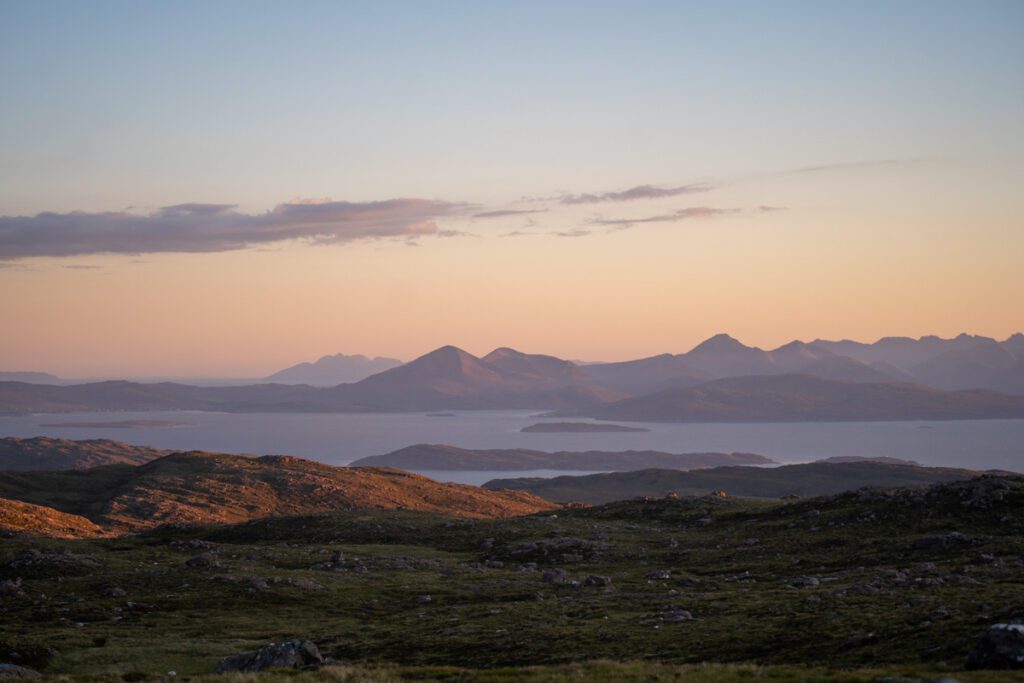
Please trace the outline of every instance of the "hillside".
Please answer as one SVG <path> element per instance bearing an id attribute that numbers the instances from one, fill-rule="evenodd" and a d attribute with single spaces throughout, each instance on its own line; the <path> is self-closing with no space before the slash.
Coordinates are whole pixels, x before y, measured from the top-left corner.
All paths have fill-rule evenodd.
<path id="1" fill-rule="evenodd" d="M 654 422 L 871 421 L 1024 418 L 1024 397 L 1012 396 L 986 391 L 942 391 L 918 385 L 898 383 L 854 383 L 796 374 L 730 378 L 620 401 L 588 410 L 569 410 L 557 412 L 554 416 L 584 415 L 604 420 Z"/>
<path id="2" fill-rule="evenodd" d="M 95 538 L 109 535 L 100 527 L 82 516 L 61 512 L 49 507 L 31 504 L 20 501 L 0 498 L 0 538 L 18 536 L 34 536 L 56 538 Z"/>
<path id="3" fill-rule="evenodd" d="M 343 510 L 376 509 L 403 509 L 428 511 L 466 517 L 498 517 L 531 513 L 555 507 L 527 493 L 493 491 L 467 485 L 445 484 L 399 470 L 371 468 L 339 468 L 289 456 L 244 457 L 232 455 L 191 452 L 172 454 L 140 466 L 112 465 L 84 471 L 46 472 L 0 472 L 0 496 L 48 507 L 69 514 L 81 516 L 100 526 L 119 533 L 131 532 L 166 524 L 203 524 L 239 522 L 263 517 Z"/>
<path id="4" fill-rule="evenodd" d="M 362 458 L 349 465 L 354 467 L 373 466 L 406 469 L 449 471 L 457 470 L 484 471 L 551 469 L 591 471 L 661 468 L 684 470 L 732 464 L 769 464 L 774 461 L 759 455 L 743 453 L 686 453 L 676 454 L 654 451 L 627 451 L 617 452 L 595 451 L 567 452 L 549 452 L 521 449 L 470 450 L 447 445 L 419 444 L 386 454 Z"/>
<path id="5" fill-rule="evenodd" d="M 100 465 L 122 464 L 139 465 L 168 454 L 168 451 L 106 439 L 84 440 L 74 440 L 46 437 L 23 438 L 5 437 L 0 440 L 0 471 L 89 469 Z"/>
<path id="6" fill-rule="evenodd" d="M 1024 619 L 1020 558 L 1024 555 L 1024 478 L 986 477 L 913 489 L 867 489 L 825 498 L 770 502 L 717 497 L 635 500 L 527 517 L 469 520 L 401 510 L 337 512 L 206 528 L 163 528 L 137 536 L 87 541 L 9 539 L 0 544 L 0 584 L 7 580 L 0 623 L 0 655 L 18 652 L 22 662 L 63 681 L 163 680 L 171 670 L 180 681 L 210 673 L 222 658 L 288 639 L 308 639 L 338 663 L 319 671 L 267 676 L 268 681 L 691 681 L 705 683 L 788 681 L 846 683 L 956 680 L 965 683 L 1007 683 L 1020 680 L 1020 671 L 966 671 L 968 657 L 990 625 Z"/>
<path id="7" fill-rule="evenodd" d="M 661 497 L 672 491 L 680 495 L 706 495 L 714 491 L 725 491 L 728 495 L 761 498 L 777 498 L 794 495 L 801 497 L 837 494 L 866 486 L 887 487 L 924 485 L 968 479 L 981 475 L 978 471 L 948 468 L 933 468 L 871 460 L 860 460 L 851 462 L 820 462 L 765 468 L 740 466 L 718 467 L 685 472 L 676 470 L 656 469 L 577 476 L 563 476 L 547 479 L 534 478 L 496 479 L 483 484 L 485 488 L 521 490 L 557 502 L 578 502 L 597 504 L 643 496 Z"/>

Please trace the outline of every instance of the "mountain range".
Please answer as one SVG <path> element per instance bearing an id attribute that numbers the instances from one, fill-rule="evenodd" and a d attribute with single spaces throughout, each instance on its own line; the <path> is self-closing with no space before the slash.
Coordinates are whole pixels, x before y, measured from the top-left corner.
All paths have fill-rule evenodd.
<path id="1" fill-rule="evenodd" d="M 1024 335 L 1017 334 L 1001 342 L 989 338 L 965 335 L 954 338 L 885 338 L 873 344 L 845 341 L 792 342 L 769 351 L 745 345 L 722 333 L 681 354 L 666 354 L 624 362 L 581 365 L 555 357 L 499 348 L 480 358 L 449 345 L 355 382 L 328 386 L 272 383 L 243 386 L 197 386 L 166 382 L 150 384 L 116 381 L 65 386 L 20 382 L 0 382 L 0 414 L 114 410 L 208 410 L 242 412 L 315 412 L 426 411 L 442 409 L 546 409 L 560 414 L 625 420 L 660 421 L 963 419 L 1024 417 Z M 295 373 L 312 372 L 320 363 L 296 366 Z"/>

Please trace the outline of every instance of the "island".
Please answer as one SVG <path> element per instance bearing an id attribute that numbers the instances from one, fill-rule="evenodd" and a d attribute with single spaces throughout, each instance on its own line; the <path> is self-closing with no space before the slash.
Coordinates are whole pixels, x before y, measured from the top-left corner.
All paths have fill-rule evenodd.
<path id="1" fill-rule="evenodd" d="M 577 433 L 648 432 L 648 429 L 621 425 L 584 422 L 548 422 L 544 423 L 537 423 L 523 428 L 519 431 L 526 433 Z"/>

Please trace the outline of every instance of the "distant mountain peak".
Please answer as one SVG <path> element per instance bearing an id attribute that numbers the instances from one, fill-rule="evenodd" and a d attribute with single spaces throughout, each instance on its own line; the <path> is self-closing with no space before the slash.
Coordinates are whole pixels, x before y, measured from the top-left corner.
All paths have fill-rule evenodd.
<path id="1" fill-rule="evenodd" d="M 742 351 L 751 350 L 753 347 L 746 346 L 730 335 L 726 333 L 719 333 L 702 342 L 692 349 L 690 353 L 698 351 L 713 351 L 717 352 L 726 351 Z"/>

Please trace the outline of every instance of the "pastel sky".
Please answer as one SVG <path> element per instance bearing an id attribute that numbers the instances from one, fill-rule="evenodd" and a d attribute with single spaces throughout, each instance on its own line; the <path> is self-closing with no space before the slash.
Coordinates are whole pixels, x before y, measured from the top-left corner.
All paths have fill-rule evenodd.
<path id="1" fill-rule="evenodd" d="M 68 376 L 256 376 L 334 352 L 409 358 L 449 342 L 479 354 L 504 345 L 571 358 L 615 360 L 683 350 L 720 331 L 766 348 L 794 339 L 973 333 L 1004 338 L 1024 326 L 1024 1 L 1007 1 L 715 2 L 148 2 L 4 0 L 0 16 L 0 370 L 40 370 Z"/>

